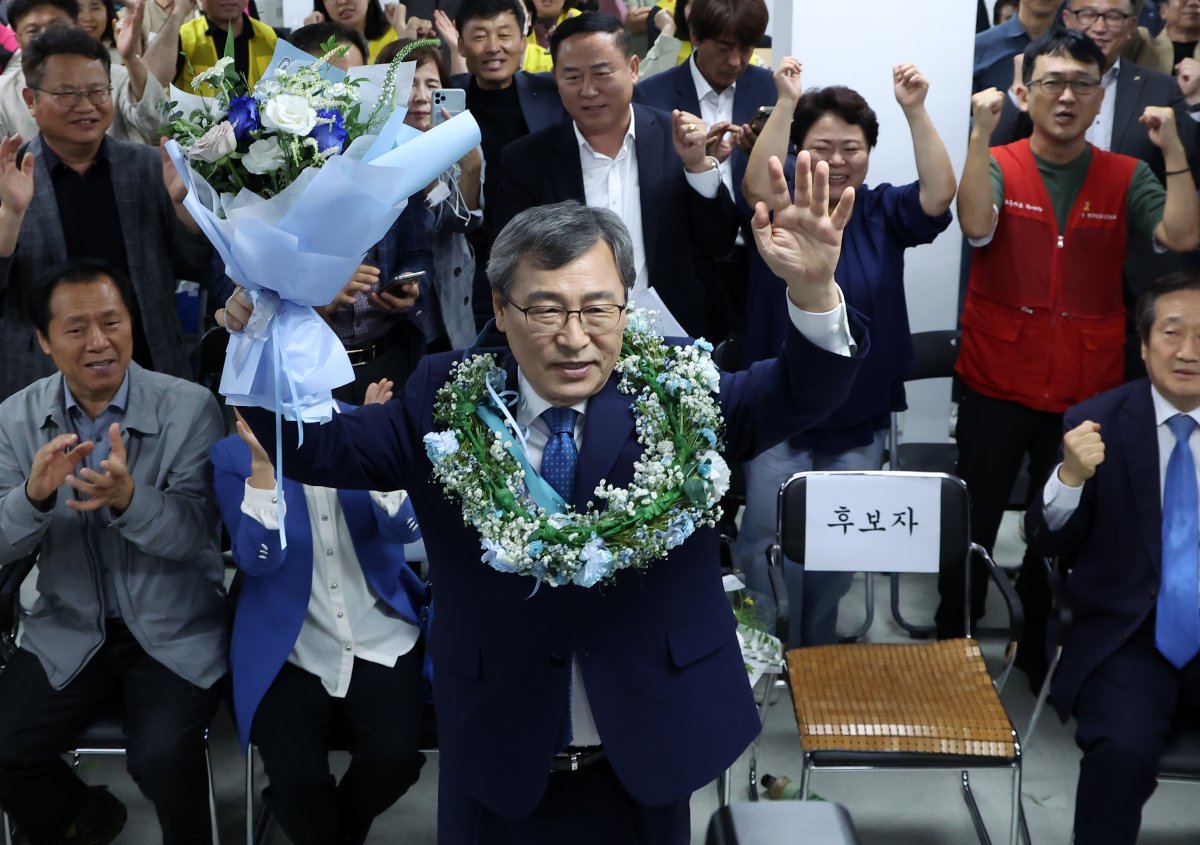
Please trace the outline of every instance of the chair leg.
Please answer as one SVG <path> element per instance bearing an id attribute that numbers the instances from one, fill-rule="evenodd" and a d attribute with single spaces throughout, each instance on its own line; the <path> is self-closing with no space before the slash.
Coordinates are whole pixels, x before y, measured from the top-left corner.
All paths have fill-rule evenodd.
<path id="1" fill-rule="evenodd" d="M 899 587 L 900 581 L 898 573 L 890 573 L 890 604 L 892 616 L 895 622 L 908 633 L 911 639 L 929 639 L 933 637 L 936 631 L 935 626 L 918 625 L 907 621 L 903 616 L 900 610 L 899 599 Z"/>
<path id="2" fill-rule="evenodd" d="M 246 752 L 245 765 L 245 827 L 246 845 L 254 845 L 254 748 L 253 744 L 249 744 Z"/>
<path id="3" fill-rule="evenodd" d="M 961 773 L 961 784 L 963 795 L 969 811 L 979 839 L 982 845 L 991 845 L 991 841 L 971 788 L 968 771 L 964 770 Z"/>
<path id="4" fill-rule="evenodd" d="M 4 845 L 13 845 L 11 823 L 7 813 L 0 809 L 0 824 L 3 828 L 3 839 Z"/>
<path id="5" fill-rule="evenodd" d="M 840 643 L 846 643 L 855 642 L 865 636 L 872 626 L 875 612 L 875 573 L 869 572 L 864 574 L 864 593 L 865 615 L 863 623 L 850 634 L 837 637 Z"/>
<path id="6" fill-rule="evenodd" d="M 209 744 L 209 732 L 207 728 L 204 733 L 204 752 L 208 789 L 208 800 L 210 820 L 212 845 L 221 845 L 217 814 L 214 777 Z"/>
<path id="7" fill-rule="evenodd" d="M 812 772 L 811 756 L 807 753 L 802 754 L 802 765 L 799 800 L 807 801 L 809 797 Z"/>
<path id="8" fill-rule="evenodd" d="M 732 768 L 723 771 L 719 774 L 716 783 L 718 794 L 718 803 L 719 807 L 724 807 L 729 805 L 731 798 L 730 794 L 732 777 L 731 776 Z"/>

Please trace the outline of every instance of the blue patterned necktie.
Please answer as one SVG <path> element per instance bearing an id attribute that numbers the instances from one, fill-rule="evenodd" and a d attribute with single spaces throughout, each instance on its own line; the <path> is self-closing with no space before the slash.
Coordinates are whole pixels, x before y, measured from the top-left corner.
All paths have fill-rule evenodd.
<path id="1" fill-rule="evenodd" d="M 1166 421 L 1177 439 L 1168 461 L 1163 499 L 1161 584 L 1157 602 L 1156 647 L 1176 667 L 1181 668 L 1200 652 L 1200 498 L 1198 494 L 1195 465 L 1188 439 L 1198 423 L 1189 416 L 1180 414 Z"/>
<path id="2" fill-rule="evenodd" d="M 578 455 L 574 437 L 575 426 L 578 412 L 571 408 L 561 407 L 552 407 L 540 414 L 550 430 L 550 435 L 544 448 L 541 467 L 541 476 L 566 500 L 570 500 L 573 489 Z"/>
<path id="3" fill-rule="evenodd" d="M 578 412 L 571 408 L 551 407 L 540 415 L 549 428 L 550 435 L 543 451 L 541 473 L 546 482 L 566 500 L 570 500 L 573 488 L 578 455 L 574 434 Z M 573 729 L 571 716 L 572 702 L 571 674 L 568 674 L 567 694 L 556 750 L 561 751 L 572 743 Z"/>

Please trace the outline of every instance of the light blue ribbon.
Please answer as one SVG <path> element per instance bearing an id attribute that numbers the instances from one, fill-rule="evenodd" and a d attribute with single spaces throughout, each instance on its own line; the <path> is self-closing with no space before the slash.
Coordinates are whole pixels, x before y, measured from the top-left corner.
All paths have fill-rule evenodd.
<path id="1" fill-rule="evenodd" d="M 535 504 L 549 513 L 564 513 L 567 507 L 565 500 L 545 480 L 538 472 L 533 469 L 524 451 L 515 447 L 513 434 L 504 424 L 493 410 L 480 403 L 476 408 L 476 414 L 493 431 L 500 435 L 509 452 L 518 462 L 525 474 L 525 484 Z"/>

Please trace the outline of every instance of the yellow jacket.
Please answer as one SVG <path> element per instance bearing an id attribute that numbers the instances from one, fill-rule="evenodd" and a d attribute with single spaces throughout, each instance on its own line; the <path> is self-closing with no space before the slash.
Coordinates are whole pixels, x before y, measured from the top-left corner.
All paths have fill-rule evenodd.
<path id="1" fill-rule="evenodd" d="M 374 64 L 379 54 L 384 47 L 398 39 L 398 35 L 393 27 L 389 26 L 384 34 L 378 38 L 369 41 L 369 53 L 367 60 L 367 64 Z"/>
<path id="2" fill-rule="evenodd" d="M 187 61 L 173 83 L 176 87 L 189 93 L 193 91 L 191 84 L 193 77 L 213 66 L 218 62 L 218 49 L 209 33 L 208 18 L 200 17 L 183 24 L 180 28 L 180 49 Z M 252 29 L 252 36 L 249 43 L 249 71 L 246 79 L 251 90 L 265 71 L 275 50 L 277 39 L 275 31 L 267 25 L 253 18 L 248 18 Z M 205 84 L 198 93 L 213 97 L 215 90 Z M 223 53 L 223 44 L 218 47 Z"/>
<path id="3" fill-rule="evenodd" d="M 525 51 L 520 69 L 530 73 L 553 72 L 553 61 L 549 49 L 542 47 L 538 44 L 535 33 L 531 32 L 527 35 Z M 571 8 L 564 10 L 555 22 L 555 27 L 570 18 L 580 15 L 580 10 Z"/>

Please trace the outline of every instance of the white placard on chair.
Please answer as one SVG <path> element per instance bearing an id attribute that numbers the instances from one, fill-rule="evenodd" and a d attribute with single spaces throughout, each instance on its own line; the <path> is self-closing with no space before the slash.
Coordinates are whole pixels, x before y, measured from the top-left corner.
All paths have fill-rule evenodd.
<path id="1" fill-rule="evenodd" d="M 809 570 L 911 572 L 937 572 L 940 554 L 941 478 L 899 474 L 891 475 L 818 474 L 807 477 L 804 567 Z"/>

